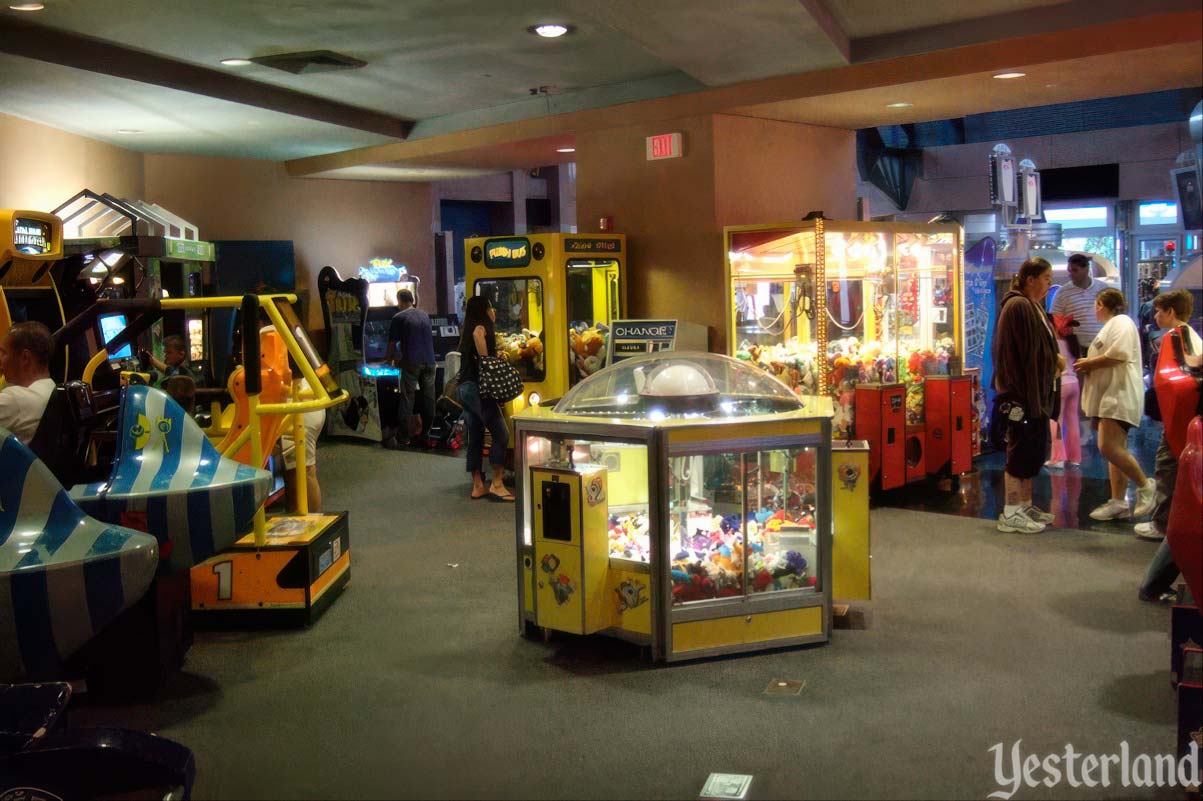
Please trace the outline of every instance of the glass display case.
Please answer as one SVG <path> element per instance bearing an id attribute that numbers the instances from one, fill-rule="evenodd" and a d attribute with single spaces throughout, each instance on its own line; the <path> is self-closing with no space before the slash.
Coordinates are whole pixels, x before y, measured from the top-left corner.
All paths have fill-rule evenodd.
<path id="1" fill-rule="evenodd" d="M 654 657 L 668 661 L 826 640 L 830 631 L 831 567 L 831 403 L 826 397 L 800 397 L 776 379 L 742 361 L 716 354 L 671 352 L 630 358 L 582 380 L 552 408 L 530 408 L 514 416 L 520 625 L 525 632 L 539 628 L 582 634 L 601 632 L 650 646 Z"/>
<path id="2" fill-rule="evenodd" d="M 960 372 L 964 330 L 960 315 L 962 274 L 960 225 L 828 221 L 821 218 L 787 225 L 730 227 L 725 230 L 729 312 L 729 350 L 735 357 L 774 374 L 800 395 L 827 395 L 834 401 L 834 436 L 849 437 L 854 431 L 854 389 L 861 383 L 906 383 L 906 415 L 908 426 L 924 423 L 924 376 Z"/>

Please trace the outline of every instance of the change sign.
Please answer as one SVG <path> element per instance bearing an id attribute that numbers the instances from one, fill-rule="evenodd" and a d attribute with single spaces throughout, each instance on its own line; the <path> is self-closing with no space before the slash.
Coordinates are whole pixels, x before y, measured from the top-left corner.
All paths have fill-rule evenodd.
<path id="1" fill-rule="evenodd" d="M 612 365 L 623 359 L 654 352 L 674 349 L 677 323 L 675 320 L 616 320 L 612 323 L 608 352 L 607 365 Z"/>

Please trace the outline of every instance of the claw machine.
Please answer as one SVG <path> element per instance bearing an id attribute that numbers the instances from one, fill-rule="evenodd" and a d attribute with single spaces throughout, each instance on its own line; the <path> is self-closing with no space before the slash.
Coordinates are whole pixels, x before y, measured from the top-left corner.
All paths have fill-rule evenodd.
<path id="1" fill-rule="evenodd" d="M 496 311 L 497 354 L 516 368 L 523 380 L 525 391 L 505 408 L 509 417 L 525 408 L 562 397 L 574 385 L 605 367 L 610 324 L 625 308 L 625 274 L 626 244 L 624 235 L 582 235 L 559 233 L 465 239 L 466 282 L 469 295 L 487 295 Z"/>
<path id="2" fill-rule="evenodd" d="M 823 395 L 833 400 L 833 437 L 870 443 L 870 473 L 884 490 L 942 472 L 959 473 L 971 469 L 972 379 L 963 375 L 962 231 L 959 225 L 835 221 L 818 218 L 790 224 L 729 227 L 725 229 L 729 345 L 732 355 L 778 377 L 801 395 Z"/>
<path id="3" fill-rule="evenodd" d="M 647 646 L 657 661 L 675 661 L 826 641 L 830 638 L 833 577 L 831 557 L 832 460 L 829 398 L 795 395 L 786 386 L 743 361 L 716 354 L 680 351 L 641 355 L 620 362 L 580 382 L 553 407 L 532 407 L 515 415 L 516 527 L 519 629 L 528 635 L 540 630 L 581 635 L 599 633 Z M 867 576 L 867 549 L 859 571 Z"/>

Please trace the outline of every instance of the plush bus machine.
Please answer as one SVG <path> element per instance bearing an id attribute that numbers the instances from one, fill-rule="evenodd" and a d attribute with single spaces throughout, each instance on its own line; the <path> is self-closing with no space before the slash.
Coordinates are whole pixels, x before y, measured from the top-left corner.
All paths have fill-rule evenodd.
<path id="1" fill-rule="evenodd" d="M 62 222 L 54 214 L 27 210 L 0 210 L 0 320 L 0 338 L 13 324 L 29 321 L 43 322 L 53 333 L 64 325 L 64 313 L 50 268 L 63 256 Z M 52 362 L 51 375 L 61 382 L 65 376 L 66 354 Z"/>

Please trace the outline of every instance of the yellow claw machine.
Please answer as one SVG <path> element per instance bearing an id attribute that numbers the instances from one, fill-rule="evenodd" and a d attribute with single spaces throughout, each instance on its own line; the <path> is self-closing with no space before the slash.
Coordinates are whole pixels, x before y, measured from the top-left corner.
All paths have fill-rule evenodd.
<path id="1" fill-rule="evenodd" d="M 744 363 L 719 354 L 667 352 L 629 358 L 579 383 L 554 406 L 525 409 L 514 417 L 518 508 L 516 532 L 519 628 L 525 633 L 558 631 L 574 634 L 602 633 L 650 647 L 654 660 L 673 661 L 829 640 L 833 588 L 867 582 L 867 541 L 861 550 L 863 565 L 849 557 L 833 575 L 831 528 L 833 486 L 829 399 L 794 395 L 785 385 Z"/>
<path id="2" fill-rule="evenodd" d="M 495 328 L 498 354 L 517 369 L 524 382 L 524 392 L 506 408 L 508 417 L 527 407 L 562 397 L 573 384 L 605 367 L 610 325 L 625 306 L 625 272 L 626 244 L 624 235 L 555 234 L 470 238 L 465 241 L 467 294 L 488 296 L 496 312 Z"/>
<path id="3" fill-rule="evenodd" d="M 729 227 L 724 232 L 728 286 L 728 341 L 732 356 L 772 373 L 801 395 L 822 395 L 833 399 L 833 435 L 838 439 L 867 440 L 870 444 L 870 473 L 885 490 L 941 472 L 960 473 L 971 469 L 972 390 L 969 377 L 962 375 L 962 232 L 959 225 L 836 221 L 817 218 L 796 223 Z"/>

